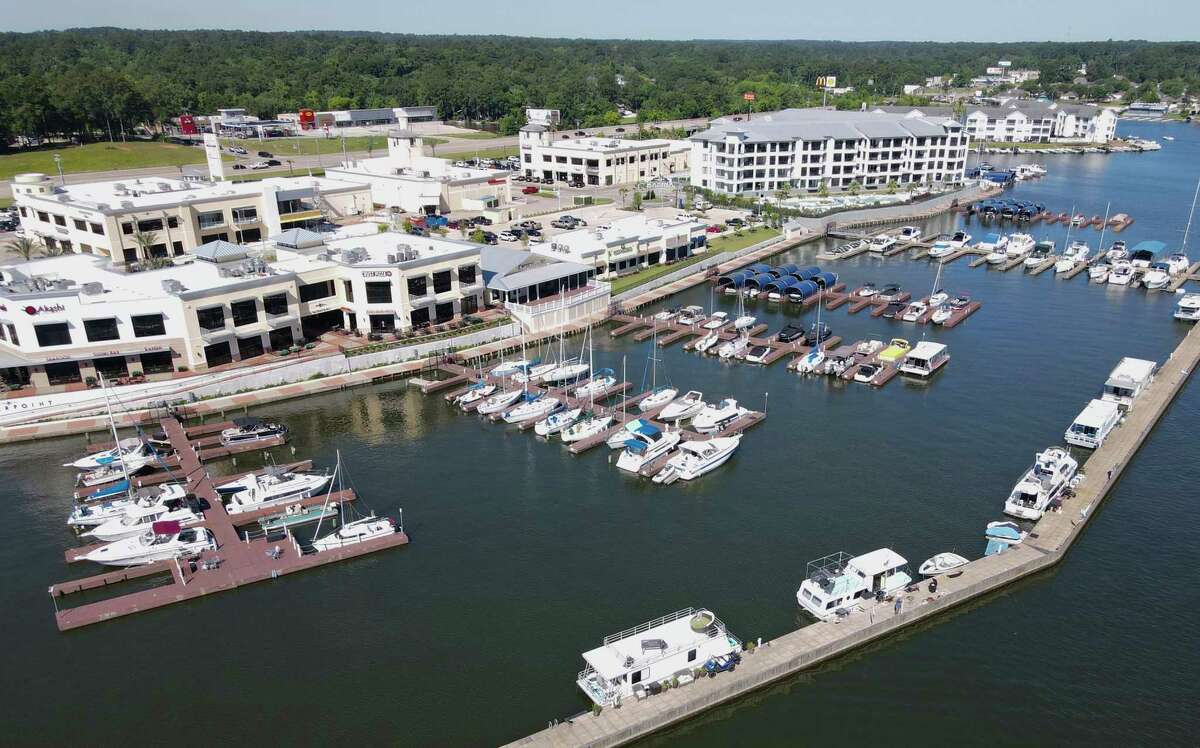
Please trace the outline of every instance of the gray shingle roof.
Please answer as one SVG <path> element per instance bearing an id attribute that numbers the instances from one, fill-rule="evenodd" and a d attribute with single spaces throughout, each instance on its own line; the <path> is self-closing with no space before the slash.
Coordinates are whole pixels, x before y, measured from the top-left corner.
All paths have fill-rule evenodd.
<path id="1" fill-rule="evenodd" d="M 842 111 L 819 109 L 789 109 L 778 112 L 759 116 L 748 121 L 737 121 L 727 118 L 715 119 L 710 128 L 691 137 L 695 141 L 718 141 L 732 135 L 740 140 L 753 142 L 832 139 L 849 140 L 866 138 L 920 136 L 944 134 L 948 118 L 926 117 L 908 117 L 898 113 L 878 112 Z"/>

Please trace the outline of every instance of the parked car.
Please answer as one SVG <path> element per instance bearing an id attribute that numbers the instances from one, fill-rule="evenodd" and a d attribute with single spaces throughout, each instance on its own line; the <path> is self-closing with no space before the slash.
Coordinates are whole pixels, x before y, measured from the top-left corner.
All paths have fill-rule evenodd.
<path id="1" fill-rule="evenodd" d="M 527 185 L 521 189 L 522 194 L 530 195 L 531 194 L 536 194 L 539 192 L 539 188 L 533 185 Z"/>
<path id="2" fill-rule="evenodd" d="M 281 166 L 282 162 L 276 159 L 272 158 L 265 162 L 270 166 Z"/>
<path id="3" fill-rule="evenodd" d="M 714 224 L 710 225 L 705 228 L 706 233 L 719 233 L 724 229 L 719 225 Z"/>
<path id="4" fill-rule="evenodd" d="M 248 151 L 246 149 L 239 146 L 230 146 L 228 149 L 230 152 L 239 155 L 248 155 Z"/>
<path id="5" fill-rule="evenodd" d="M 578 224 L 576 220 L 564 217 L 551 221 L 551 226 L 555 228 L 565 229 L 568 230 L 576 228 Z"/>
<path id="6" fill-rule="evenodd" d="M 437 227 L 444 227 L 448 225 L 448 220 L 445 216 L 437 215 L 429 215 L 431 216 L 426 216 L 425 225 L 432 228 Z"/>
<path id="7" fill-rule="evenodd" d="M 526 220 L 521 222 L 515 225 L 522 229 L 529 229 L 540 230 L 542 227 L 542 225 L 536 221 L 532 220 Z"/>
<path id="8" fill-rule="evenodd" d="M 271 152 L 263 151 L 258 151 L 257 154 L 259 157 L 269 159 L 273 157 L 273 155 Z"/>
<path id="9" fill-rule="evenodd" d="M 517 241 L 519 237 L 511 231 L 503 231 L 499 233 L 498 238 L 501 241 L 510 242 Z"/>
<path id="10" fill-rule="evenodd" d="M 527 228 L 523 230 L 525 234 L 531 237 L 541 237 L 541 233 L 540 228 Z"/>
<path id="11" fill-rule="evenodd" d="M 617 127 L 616 129 L 615 127 L 615 132 L 620 133 L 621 133 L 625 132 L 625 128 L 621 127 Z"/>
<path id="12" fill-rule="evenodd" d="M 579 130 L 574 133 L 578 136 L 585 136 L 587 133 L 585 131 Z"/>
<path id="13" fill-rule="evenodd" d="M 483 237 L 486 243 L 493 245 L 497 244 L 498 238 L 496 234 L 492 232 L 488 231 L 482 231 Z"/>
<path id="14" fill-rule="evenodd" d="M 258 161 L 250 164 L 249 168 L 253 170 L 260 170 L 270 168 L 266 161 Z"/>
<path id="15" fill-rule="evenodd" d="M 747 223 L 743 219 L 736 217 L 731 217 L 724 222 L 728 226 L 738 228 L 743 226 Z"/>
<path id="16" fill-rule="evenodd" d="M 718 673 L 726 671 L 733 672 L 741 660 L 741 656 L 735 652 L 727 655 L 721 655 L 710 659 L 704 664 L 704 668 L 709 678 L 714 677 Z"/>
<path id="17" fill-rule="evenodd" d="M 491 219 L 481 215 L 482 216 L 477 216 L 472 219 L 473 223 L 477 225 L 484 225 L 489 226 L 493 224 L 493 222 Z"/>
<path id="18" fill-rule="evenodd" d="M 232 169 L 237 170 L 243 170 L 247 168 L 245 164 L 239 163 L 235 163 L 232 165 Z"/>

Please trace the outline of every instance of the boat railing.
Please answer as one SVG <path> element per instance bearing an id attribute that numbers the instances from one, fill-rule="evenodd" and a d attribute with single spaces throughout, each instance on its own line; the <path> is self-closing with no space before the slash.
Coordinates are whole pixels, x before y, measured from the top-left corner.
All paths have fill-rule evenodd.
<path id="1" fill-rule="evenodd" d="M 806 569 L 806 579 L 817 581 L 821 578 L 838 576 L 842 574 L 848 563 L 854 557 L 845 552 L 839 551 L 809 562 Z"/>
<path id="2" fill-rule="evenodd" d="M 667 623 L 694 615 L 696 611 L 693 607 L 688 607 L 669 614 L 662 616 L 621 632 L 607 636 L 603 640 L 604 646 L 626 639 Z M 719 623 L 714 614 L 714 623 Z"/>

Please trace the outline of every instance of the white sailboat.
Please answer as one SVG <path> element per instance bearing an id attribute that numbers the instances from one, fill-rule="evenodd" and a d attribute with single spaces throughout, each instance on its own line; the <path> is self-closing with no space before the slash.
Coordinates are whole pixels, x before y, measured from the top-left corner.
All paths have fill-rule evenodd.
<path id="1" fill-rule="evenodd" d="M 815 335 L 816 341 L 813 348 L 797 363 L 796 370 L 798 374 L 816 373 L 822 370 L 825 359 L 821 337 L 821 313 L 823 305 L 823 295 L 824 285 L 819 290 L 819 297 L 816 305 L 817 311 L 815 326 Z"/>
<path id="2" fill-rule="evenodd" d="M 372 512 L 359 518 L 347 520 L 348 505 L 352 502 L 342 501 L 339 505 L 339 513 L 341 520 L 341 526 L 331 533 L 322 537 L 317 537 L 312 543 L 313 549 L 318 553 L 336 550 L 371 540 L 392 535 L 398 531 L 395 524 L 389 517 L 378 517 Z M 342 469 L 339 450 L 337 465 L 335 469 L 338 491 L 342 490 Z M 319 534 L 322 520 L 318 522 L 314 535 Z M 327 495 L 324 509 L 328 506 L 329 493 Z M 360 496 L 355 503 L 364 501 Z"/>
<path id="3" fill-rule="evenodd" d="M 656 380 L 658 359 L 656 353 L 657 349 L 656 332 L 656 326 L 652 332 L 649 356 L 649 361 L 651 365 L 651 386 L 650 393 L 638 402 L 639 411 L 646 412 L 663 406 L 675 399 L 678 394 L 678 390 L 668 385 L 658 387 Z"/>

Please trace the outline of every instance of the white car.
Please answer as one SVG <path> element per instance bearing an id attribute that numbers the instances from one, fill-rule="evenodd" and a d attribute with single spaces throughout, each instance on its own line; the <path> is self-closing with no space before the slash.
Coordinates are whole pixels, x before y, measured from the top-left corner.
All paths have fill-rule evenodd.
<path id="1" fill-rule="evenodd" d="M 240 155 L 248 155 L 248 151 L 246 149 L 239 146 L 230 146 L 228 150 L 232 153 Z"/>
<path id="2" fill-rule="evenodd" d="M 503 231 L 498 234 L 498 240 L 509 242 L 516 241 L 518 238 L 516 234 L 510 231 Z"/>
<path id="3" fill-rule="evenodd" d="M 260 170 L 269 168 L 269 164 L 264 161 L 257 161 L 249 164 L 249 168 L 253 170 Z"/>
<path id="4" fill-rule="evenodd" d="M 454 162 L 453 165 L 454 167 L 463 168 L 467 168 L 468 164 L 464 161 L 460 160 Z"/>

